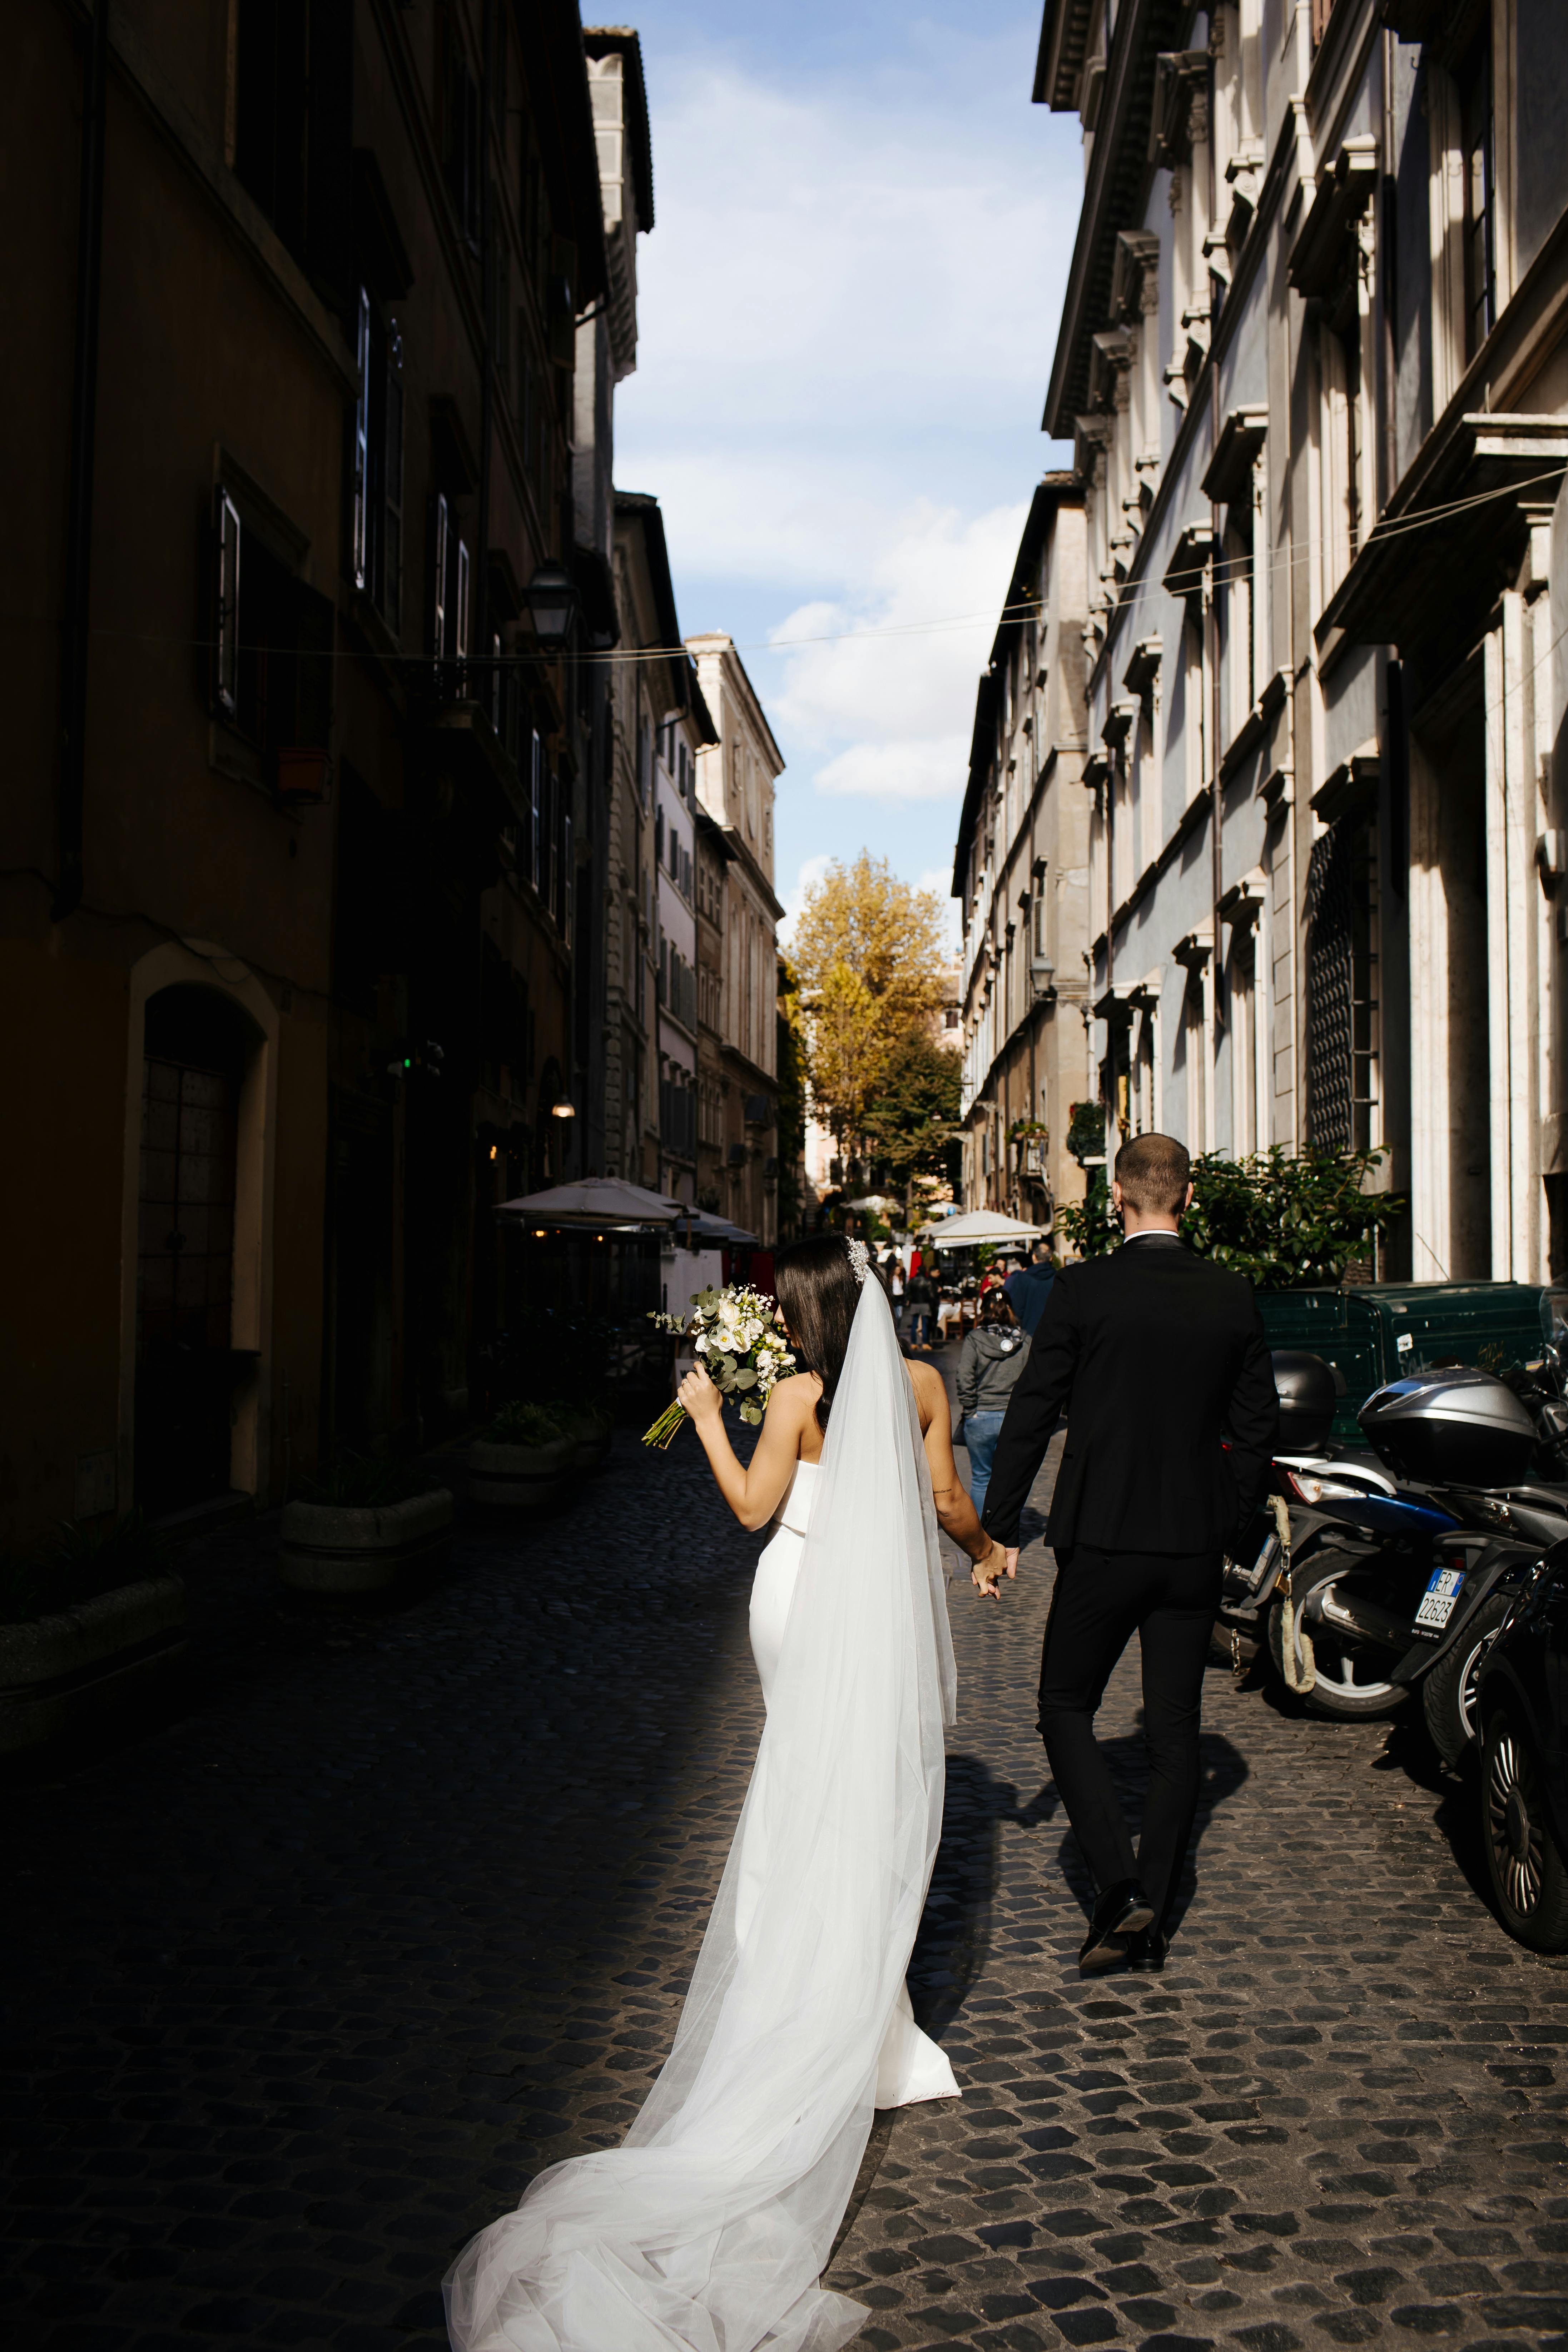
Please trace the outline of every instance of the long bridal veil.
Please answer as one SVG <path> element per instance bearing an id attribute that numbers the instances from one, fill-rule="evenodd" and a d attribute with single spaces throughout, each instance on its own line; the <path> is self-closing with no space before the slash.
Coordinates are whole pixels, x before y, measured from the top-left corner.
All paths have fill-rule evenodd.
<path id="1" fill-rule="evenodd" d="M 755 1769 L 669 2057 L 622 2147 L 554 2166 L 533 2180 L 517 2210 L 478 2234 L 447 2280 L 449 2336 L 461 2352 L 835 2352 L 869 2316 L 863 2306 L 817 2285 L 869 2134 L 878 2056 L 900 1992 L 937 1849 L 943 1797 L 943 1726 L 953 1717 L 954 1676 L 932 1503 L 914 1402 L 883 1292 L 865 1280 L 825 1443 L 818 1485 Z"/>

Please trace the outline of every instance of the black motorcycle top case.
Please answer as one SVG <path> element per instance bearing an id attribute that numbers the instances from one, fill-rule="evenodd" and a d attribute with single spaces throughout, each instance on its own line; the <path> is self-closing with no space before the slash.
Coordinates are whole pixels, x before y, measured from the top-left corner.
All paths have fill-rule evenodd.
<path id="1" fill-rule="evenodd" d="M 1467 1368 L 1426 1371 L 1387 1385 L 1371 1394 L 1357 1417 L 1369 1443 L 1396 1476 L 1425 1482 L 1503 1487 L 1529 1476 L 1536 1433 L 1525 1406 L 1503 1382 L 1489 1373 Z"/>

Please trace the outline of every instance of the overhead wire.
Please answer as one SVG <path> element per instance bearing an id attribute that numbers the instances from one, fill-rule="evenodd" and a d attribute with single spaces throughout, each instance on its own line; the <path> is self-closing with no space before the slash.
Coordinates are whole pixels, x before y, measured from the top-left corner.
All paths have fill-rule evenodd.
<path id="1" fill-rule="evenodd" d="M 919 621 L 734 642 L 736 652 L 757 655 L 825 645 L 869 643 L 953 632 L 1026 619 L 1040 611 L 1037 598 L 1026 597 L 977 612 Z M 1373 550 L 1487 504 L 1551 482 L 1561 482 L 1568 467 L 1565 460 L 1523 480 L 1379 520 L 1351 555 L 1353 562 Z M 1267 562 L 1243 551 L 1193 565 L 1194 593 L 1205 572 L 1217 586 L 1287 573 L 1314 559 L 1311 544 L 1270 548 Z M 582 649 L 572 656 L 577 663 L 606 667 L 688 657 L 689 647 L 681 644 Z M 200 650 L 214 647 L 211 636 L 96 626 L 89 633 L 97 638 Z M 561 655 L 545 649 L 514 649 L 499 656 L 470 653 L 446 665 L 487 672 L 530 664 L 553 664 Z M 1162 582 L 1143 572 L 1121 585 L 1105 611 L 1114 613 Z M 0 627 L 40 630 L 58 625 L 54 615 L 0 614 Z M 362 657 L 354 647 L 336 646 L 310 658 L 346 662 Z M 399 667 L 427 669 L 438 657 L 424 655 L 396 656 Z M 247 653 L 299 650 L 243 641 L 237 650 Z"/>

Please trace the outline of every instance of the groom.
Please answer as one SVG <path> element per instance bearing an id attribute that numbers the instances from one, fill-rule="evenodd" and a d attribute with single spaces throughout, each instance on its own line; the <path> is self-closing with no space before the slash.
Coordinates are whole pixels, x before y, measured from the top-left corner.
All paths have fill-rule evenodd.
<path id="1" fill-rule="evenodd" d="M 1277 1433 L 1278 1405 L 1268 1351 L 1249 1281 L 1194 1256 L 1178 1236 L 1178 1220 L 1192 1200 L 1188 1151 L 1175 1139 L 1145 1132 L 1120 1149 L 1111 1190 L 1126 1236 L 1120 1249 L 1058 1272 L 999 1437 L 982 1525 L 1006 1550 L 1006 1575 L 1016 1573 L 1021 1511 L 1060 1414 L 1069 1422 L 1047 1528 L 1058 1570 L 1044 1643 L 1038 1718 L 1052 1773 L 1098 1891 L 1079 1970 L 1093 1975 L 1126 1957 L 1131 1968 L 1155 1973 L 1165 1964 L 1164 1920 L 1197 1798 L 1201 1686 L 1221 1585 L 1221 1557 L 1263 1491 Z M 1092 1722 L 1109 1677 L 1135 1628 L 1140 1635 L 1149 1782 L 1137 1857 Z"/>

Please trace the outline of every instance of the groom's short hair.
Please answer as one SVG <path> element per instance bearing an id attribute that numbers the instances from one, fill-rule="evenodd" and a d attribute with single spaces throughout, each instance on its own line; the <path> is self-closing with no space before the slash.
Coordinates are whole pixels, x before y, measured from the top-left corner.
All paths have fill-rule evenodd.
<path id="1" fill-rule="evenodd" d="M 1175 1139 L 1157 1132 L 1145 1132 L 1126 1141 L 1118 1152 L 1113 1171 L 1126 1202 L 1137 1214 L 1181 1214 L 1191 1174 L 1191 1161 L 1185 1147 Z"/>

